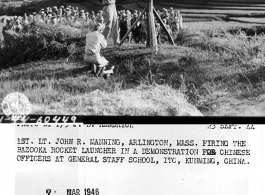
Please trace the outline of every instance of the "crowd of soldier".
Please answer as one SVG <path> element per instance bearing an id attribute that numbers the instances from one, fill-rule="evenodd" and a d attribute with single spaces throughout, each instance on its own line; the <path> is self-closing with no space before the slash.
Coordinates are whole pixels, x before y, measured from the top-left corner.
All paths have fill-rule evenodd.
<path id="1" fill-rule="evenodd" d="M 78 7 L 68 6 L 67 7 L 61 6 L 59 8 L 55 6 L 53 7 L 47 7 L 46 9 L 42 9 L 38 12 L 34 12 L 31 14 L 24 14 L 24 16 L 16 16 L 9 18 L 3 18 L 1 22 L 4 24 L 2 28 L 2 39 L 0 35 L 0 41 L 4 39 L 7 34 L 11 31 L 17 33 L 22 31 L 26 31 L 31 24 L 36 23 L 43 23 L 53 25 L 62 24 L 65 22 L 81 22 L 88 23 L 92 21 L 98 23 L 104 23 L 103 11 L 99 10 L 96 14 L 93 10 L 89 13 L 79 9 Z M 168 10 L 164 8 L 162 10 L 158 10 L 159 15 L 169 32 L 175 38 L 179 32 L 183 27 L 183 20 L 181 15 L 179 11 L 175 11 L 172 7 Z M 116 12 L 118 13 L 119 33 L 121 40 L 127 32 L 141 14 L 141 12 L 136 10 L 132 13 L 128 10 L 123 10 Z M 145 12 L 141 18 L 134 27 L 131 32 L 128 36 L 127 40 L 130 42 L 139 43 L 145 43 L 147 36 L 147 17 Z M 168 37 L 158 21 L 156 19 L 155 24 L 156 34 L 158 43 L 163 43 Z"/>
<path id="2" fill-rule="evenodd" d="M 160 10 L 157 11 L 165 26 L 170 34 L 174 37 L 178 36 L 177 35 L 183 27 L 183 19 L 179 11 L 174 11 L 172 7 L 168 10 L 164 8 L 161 12 Z M 142 13 L 135 10 L 133 14 L 128 10 L 121 10 L 123 11 L 118 11 L 119 20 L 120 34 L 121 39 L 124 36 L 134 23 L 141 14 Z M 144 13 L 141 20 L 139 20 L 133 28 L 131 33 L 128 36 L 128 40 L 129 42 L 133 40 L 136 43 L 142 42 L 144 43 L 146 42 L 147 34 L 147 18 L 146 13 Z M 164 30 L 158 21 L 159 20 L 155 20 L 155 27 L 158 44 L 164 42 L 167 38 L 167 36 Z"/>
<path id="3" fill-rule="evenodd" d="M 46 9 L 42 9 L 38 12 L 34 12 L 31 14 L 27 14 L 25 13 L 22 18 L 22 16 L 16 16 L 7 18 L 3 18 L 1 22 L 5 24 L 5 25 L 2 31 L 2 32 L 5 37 L 6 31 L 11 30 L 14 32 L 18 33 L 24 30 L 27 30 L 28 26 L 35 23 L 43 23 L 51 25 L 63 24 L 65 22 L 70 22 L 81 21 L 88 22 L 92 20 L 98 22 L 103 22 L 102 11 L 100 11 L 96 14 L 92 11 L 89 15 L 89 12 L 85 12 L 84 10 L 79 10 L 79 8 L 77 7 L 70 6 L 66 7 L 62 6 L 58 8 L 59 7 L 56 6 L 52 7 L 47 7 Z"/>

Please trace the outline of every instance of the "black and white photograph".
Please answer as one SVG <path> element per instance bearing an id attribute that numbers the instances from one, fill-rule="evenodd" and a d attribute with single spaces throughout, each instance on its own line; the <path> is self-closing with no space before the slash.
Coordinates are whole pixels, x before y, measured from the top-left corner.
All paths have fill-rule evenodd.
<path id="1" fill-rule="evenodd" d="M 222 195 L 226 194 L 237 195 L 264 195 L 264 157 L 265 139 L 264 126 L 258 125 L 121 125 L 45 124 L 17 124 L 12 129 L 10 124 L 3 124 L 0 135 L 1 171 L 0 181 L 2 194 L 19 195 L 123 195 L 143 194 L 147 195 L 160 194 L 181 194 L 194 195 L 198 194 L 213 195 Z"/>
<path id="2" fill-rule="evenodd" d="M 15 115 L 57 115 L 164 116 L 265 116 L 265 70 L 264 65 L 265 0 L 259 0 L 74 0 L 26 0 L 22 1 L 8 0 L 0 0 L 0 97 L 1 105 L 0 114 L 8 116 Z"/>
<path id="3" fill-rule="evenodd" d="M 264 124 L 265 102 L 265 0 L 22 0 L 0 0 L 0 182 L 1 194 L 12 195 L 190 195 L 263 195 L 265 191 L 264 184 L 265 128 Z"/>

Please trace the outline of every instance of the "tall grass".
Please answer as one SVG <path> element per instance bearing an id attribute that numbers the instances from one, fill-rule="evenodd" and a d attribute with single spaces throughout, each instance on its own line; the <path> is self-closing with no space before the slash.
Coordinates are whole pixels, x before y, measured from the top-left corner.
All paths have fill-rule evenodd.
<path id="1" fill-rule="evenodd" d="M 59 29 L 55 26 L 43 25 L 38 24 L 30 26 L 28 30 L 20 33 L 10 33 L 5 39 L 0 50 L 0 68 L 5 68 L 16 65 L 28 62 L 40 60 L 44 60 L 53 58 L 68 57 L 73 51 L 75 46 L 83 46 L 85 43 L 84 37 L 80 34 L 70 34 L 63 30 L 64 29 Z"/>
<path id="2" fill-rule="evenodd" d="M 36 59 L 37 62 L 24 64 L 17 67 L 11 67 L 0 72 L 0 99 L 7 93 L 13 91 L 19 91 L 26 94 L 33 103 L 47 106 L 51 104 L 56 104 L 52 113 L 56 113 L 56 108 L 61 109 L 65 103 L 72 103 L 71 99 L 76 102 L 81 98 L 84 104 L 91 108 L 91 101 L 86 101 L 91 97 L 95 98 L 97 95 L 86 96 L 86 94 L 100 89 L 100 101 L 104 104 L 96 103 L 98 111 L 92 111 L 89 113 L 102 114 L 99 110 L 104 108 L 108 114 L 112 111 L 107 108 L 109 103 L 115 103 L 121 93 L 124 98 L 134 91 L 127 91 L 123 93 L 121 91 L 135 88 L 139 86 L 151 86 L 158 85 L 167 86 L 182 93 L 189 102 L 195 105 L 202 111 L 206 113 L 224 100 L 233 97 L 244 97 L 259 94 L 265 92 L 265 83 L 264 78 L 265 72 L 264 65 L 265 61 L 264 50 L 264 38 L 263 34 L 255 35 L 251 37 L 246 33 L 242 31 L 232 31 L 228 29 L 200 31 L 187 28 L 181 31 L 176 40 L 177 47 L 165 44 L 159 46 L 159 51 L 157 55 L 153 55 L 151 51 L 143 45 L 126 44 L 120 48 L 110 46 L 102 51 L 102 55 L 106 57 L 115 68 L 115 74 L 108 80 L 93 77 L 89 75 L 87 65 L 78 58 L 84 50 L 84 39 L 83 35 L 73 36 L 59 30 L 51 30 L 50 26 L 48 30 L 53 36 L 47 36 L 48 44 L 51 44 L 54 40 L 62 45 L 64 40 L 68 43 L 64 46 L 67 50 L 56 50 L 64 59 L 54 59 L 54 56 L 47 56 L 46 59 L 52 59 L 45 62 Z M 113 113 L 125 113 L 126 110 L 113 109 Z M 141 110 L 134 110 L 130 108 L 131 113 L 141 113 Z M 140 88 L 142 94 L 145 98 L 145 88 Z M 115 94 L 115 101 L 109 101 L 109 98 L 114 98 L 113 94 Z M 52 46 L 45 54 L 54 50 Z M 142 109 L 143 112 L 150 114 L 147 110 Z M 73 56 L 70 60 L 66 60 L 70 55 Z M 72 112 L 77 109 L 71 108 L 69 112 Z M 58 33 L 63 33 L 58 37 L 55 36 Z M 172 105 L 167 102 L 165 106 Z M 160 93 L 159 98 L 164 98 Z M 151 99 L 158 96 L 150 96 Z M 40 48 L 44 48 L 42 44 Z"/>
<path id="3" fill-rule="evenodd" d="M 259 55 L 264 53 L 265 47 L 265 37 L 263 34 L 252 36 L 247 36 L 246 32 L 239 30 L 236 34 L 232 34 L 224 30 L 210 31 L 206 33 L 198 32 L 191 31 L 187 29 L 183 29 L 185 30 L 181 31 L 177 39 L 176 38 L 177 43 L 183 46 L 197 48 L 223 54 L 230 54 L 236 60 L 244 61 L 248 61 L 253 58 L 257 57 Z"/>

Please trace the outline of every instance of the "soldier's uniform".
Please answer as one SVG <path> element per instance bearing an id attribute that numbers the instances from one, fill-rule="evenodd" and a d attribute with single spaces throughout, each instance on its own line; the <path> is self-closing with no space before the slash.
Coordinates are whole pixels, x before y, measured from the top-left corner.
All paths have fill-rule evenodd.
<path id="1" fill-rule="evenodd" d="M 161 42 L 161 28 L 160 23 L 156 23 L 155 25 L 155 29 L 157 41 L 158 44 L 162 43 Z"/>
<path id="2" fill-rule="evenodd" d="M 90 19 L 93 21 L 94 21 L 96 17 L 94 11 L 92 11 L 90 15 Z"/>
<path id="3" fill-rule="evenodd" d="M 172 24 L 174 20 L 174 14 L 175 16 L 174 11 L 172 7 L 171 8 L 169 12 L 168 24 L 171 28 L 172 26 Z"/>
<path id="4" fill-rule="evenodd" d="M 90 18 L 89 17 L 89 12 L 86 12 L 85 15 L 86 19 L 84 19 L 88 22 Z"/>
<path id="5" fill-rule="evenodd" d="M 17 33 L 21 32 L 23 28 L 19 19 L 17 19 L 16 22 L 16 24 L 10 29 Z"/>
<path id="6" fill-rule="evenodd" d="M 167 41 L 168 39 L 168 37 L 164 29 L 160 28 L 160 34 L 159 32 L 160 36 L 160 39 L 162 43 L 164 43 L 166 39 Z M 170 35 L 171 34 L 172 36 L 172 32 L 169 25 L 167 24 L 167 20 L 165 19 L 163 19 L 163 24 L 164 22 L 165 26 L 167 29 Z"/>
<path id="7" fill-rule="evenodd" d="M 147 23 L 146 18 L 143 18 L 140 23 L 141 35 L 141 41 L 145 43 L 147 39 Z"/>
<path id="8" fill-rule="evenodd" d="M 126 16 L 126 14 L 123 14 L 121 19 L 119 23 L 120 31 L 120 38 L 122 39 L 127 32 L 127 28 L 128 24 Z"/>
<path id="9" fill-rule="evenodd" d="M 103 15 L 105 24 L 105 28 L 102 34 L 103 34 L 106 39 L 108 39 L 112 32 L 112 37 L 115 45 L 120 43 L 120 38 L 118 28 L 118 17 L 116 9 L 115 0 L 102 0 L 102 4 L 104 5 L 103 10 Z"/>
<path id="10" fill-rule="evenodd" d="M 95 21 L 99 23 L 101 23 L 102 17 L 104 22 L 103 12 L 101 9 L 96 16 Z"/>
<path id="11" fill-rule="evenodd" d="M 3 31 L 5 24 L 0 22 L 0 42 L 4 41 L 4 38 Z"/>
<path id="12" fill-rule="evenodd" d="M 56 14 L 54 13 L 51 18 L 51 22 L 53 25 L 57 25 L 58 24 L 58 20 Z"/>
<path id="13" fill-rule="evenodd" d="M 179 31 L 179 27 L 176 17 L 176 15 L 173 20 L 171 28 L 172 30 L 172 34 L 174 39 L 177 38 Z"/>
<path id="14" fill-rule="evenodd" d="M 182 29 L 183 29 L 183 19 L 179 11 L 177 12 L 178 14 L 178 18 L 179 28 Z"/>
<path id="15" fill-rule="evenodd" d="M 107 61 L 104 57 L 100 55 L 100 52 L 101 48 L 105 48 L 107 46 L 107 42 L 105 38 L 101 33 L 102 28 L 103 30 L 103 26 L 101 23 L 97 23 L 95 27 L 94 32 L 90 32 L 86 34 L 86 45 L 85 50 L 84 61 L 90 63 L 88 64 L 93 64 L 94 68 L 93 68 L 96 74 L 96 76 L 99 76 L 101 74 L 105 75 L 104 74 L 108 76 L 109 74 L 113 73 L 113 70 L 114 66 L 112 66 L 110 70 L 105 71 L 105 67 L 108 65 L 109 61 Z"/>
<path id="16" fill-rule="evenodd" d="M 86 16 L 84 10 L 81 10 L 80 15 L 80 19 L 81 19 L 85 20 Z"/>
<path id="17" fill-rule="evenodd" d="M 141 33 L 140 22 L 139 20 L 132 30 L 132 39 L 133 39 L 135 43 L 139 43 L 139 42 L 141 39 Z M 131 24 L 132 26 L 137 19 L 138 17 L 137 11 L 136 13 L 135 11 L 134 16 L 131 21 Z"/>

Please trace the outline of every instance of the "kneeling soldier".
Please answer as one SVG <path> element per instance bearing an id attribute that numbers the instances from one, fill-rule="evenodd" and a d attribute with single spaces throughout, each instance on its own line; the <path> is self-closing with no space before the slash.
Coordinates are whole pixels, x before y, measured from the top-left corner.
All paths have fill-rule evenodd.
<path id="1" fill-rule="evenodd" d="M 103 26 L 101 23 L 97 23 L 95 27 L 93 32 L 90 32 L 86 34 L 86 45 L 85 50 L 84 61 L 94 65 L 93 66 L 94 72 L 95 72 L 97 77 L 103 75 L 104 75 L 108 76 L 113 73 L 114 66 L 112 66 L 110 70 L 106 71 L 105 70 L 106 65 L 109 63 L 104 57 L 100 55 L 100 52 L 101 48 L 105 48 L 107 46 L 107 42 L 105 38 L 101 33 L 103 30 Z"/>

